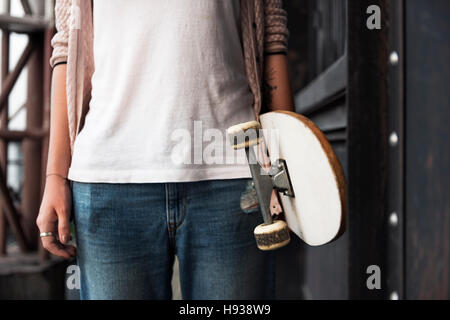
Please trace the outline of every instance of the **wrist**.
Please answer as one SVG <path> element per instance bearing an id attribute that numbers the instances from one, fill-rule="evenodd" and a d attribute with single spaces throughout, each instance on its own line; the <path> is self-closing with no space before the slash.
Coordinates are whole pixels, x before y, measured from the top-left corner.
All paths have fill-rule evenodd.
<path id="1" fill-rule="evenodd" d="M 50 173 L 46 174 L 46 179 L 53 178 L 60 179 L 58 180 L 68 181 L 68 179 L 65 175 L 57 173 Z"/>

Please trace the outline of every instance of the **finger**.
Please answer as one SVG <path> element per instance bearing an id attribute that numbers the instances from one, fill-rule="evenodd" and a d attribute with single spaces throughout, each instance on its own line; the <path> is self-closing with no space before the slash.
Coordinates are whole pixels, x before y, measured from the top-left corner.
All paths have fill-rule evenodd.
<path id="1" fill-rule="evenodd" d="M 53 241 L 57 234 L 56 231 L 56 226 L 57 220 L 55 212 L 53 210 L 52 214 L 41 215 L 42 214 L 39 215 L 37 224 L 40 233 L 51 233 L 55 236 L 41 237 L 42 244 L 48 243 L 49 241 Z M 52 239 L 48 240 L 50 239 L 48 238 L 54 238 Z"/>
<path id="2" fill-rule="evenodd" d="M 75 257 L 76 255 L 76 247 L 75 247 L 71 245 L 65 245 L 64 248 L 65 251 L 68 252 L 71 257 Z"/>
<path id="3" fill-rule="evenodd" d="M 53 254 L 57 256 L 59 256 L 65 258 L 75 257 L 76 255 L 76 247 L 75 247 L 71 245 L 64 245 L 59 242 L 55 237 L 51 236 L 47 237 L 43 237 L 42 239 L 43 245 L 44 248 Z"/>
<path id="4" fill-rule="evenodd" d="M 59 241 L 63 244 L 67 244 L 70 240 L 70 225 L 69 218 L 70 216 L 67 211 L 63 210 L 59 210 L 61 211 L 57 212 L 58 218 L 58 229 Z"/>
<path id="5" fill-rule="evenodd" d="M 42 244 L 44 248 L 54 255 L 62 257 L 68 260 L 71 256 L 75 256 L 76 252 L 75 248 L 73 246 L 66 246 L 68 247 L 72 247 L 74 248 L 65 248 L 65 246 L 59 242 L 57 238 L 56 239 L 57 234 L 57 230 L 56 226 L 58 217 L 54 211 L 52 215 L 47 215 L 47 217 L 53 217 L 55 218 L 39 219 L 38 225 L 40 232 L 52 232 L 54 236 L 41 237 Z"/>
<path id="6" fill-rule="evenodd" d="M 61 257 L 65 259 L 70 259 L 72 256 L 62 245 L 58 243 L 55 237 L 51 236 L 52 237 L 46 237 L 42 238 L 43 247 L 51 253 L 57 256 Z"/>

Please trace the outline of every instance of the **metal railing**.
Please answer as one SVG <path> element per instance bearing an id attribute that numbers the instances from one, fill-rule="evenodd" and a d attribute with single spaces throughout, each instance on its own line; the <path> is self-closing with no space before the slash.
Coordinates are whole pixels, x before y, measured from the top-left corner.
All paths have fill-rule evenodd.
<path id="1" fill-rule="evenodd" d="M 48 259 L 48 254 L 41 248 L 35 221 L 38 213 L 45 180 L 46 157 L 48 149 L 48 135 L 49 129 L 51 70 L 48 62 L 51 55 L 50 40 L 54 33 L 53 12 L 53 1 L 47 0 L 20 0 L 24 16 L 11 16 L 11 0 L 3 0 L 3 11 L 0 15 L 0 28 L 2 32 L 1 55 L 0 126 L 0 255 L 6 255 L 8 251 L 7 235 L 10 231 L 21 252 L 38 252 L 42 261 Z M 23 160 L 23 183 L 20 192 L 20 203 L 14 200 L 7 182 L 8 146 L 10 142 L 18 142 L 22 144 Z M 25 105 L 21 107 L 26 110 L 25 131 L 9 130 L 9 123 L 17 113 L 9 115 L 9 97 L 19 78 L 25 71 L 27 75 L 27 99 Z M 10 65 L 11 45 L 11 33 L 27 34 L 28 42 L 12 70 Z"/>

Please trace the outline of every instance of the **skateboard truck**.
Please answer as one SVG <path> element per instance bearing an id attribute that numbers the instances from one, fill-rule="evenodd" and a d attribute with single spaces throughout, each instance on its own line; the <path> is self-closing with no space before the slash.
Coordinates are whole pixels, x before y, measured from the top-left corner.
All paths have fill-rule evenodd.
<path id="1" fill-rule="evenodd" d="M 269 174 L 272 180 L 274 188 L 279 192 L 283 193 L 286 196 L 293 197 L 295 196 L 292 187 L 289 177 L 287 166 L 285 160 L 281 159 L 277 159 L 276 164 L 271 167 Z"/>
<path id="2" fill-rule="evenodd" d="M 244 148 L 249 165 L 263 218 L 264 223 L 255 228 L 254 233 L 258 248 L 262 250 L 273 250 L 287 245 L 290 241 L 290 236 L 287 224 L 281 220 L 274 220 L 270 210 L 271 200 L 271 196 L 274 189 L 283 194 L 290 197 L 295 197 L 290 180 L 286 163 L 283 159 L 279 159 L 269 167 L 265 164 L 261 166 L 256 156 L 253 146 L 259 145 L 264 138 L 259 136 L 261 125 L 256 121 L 249 122 L 230 127 L 227 131 L 233 147 L 236 150 Z"/>

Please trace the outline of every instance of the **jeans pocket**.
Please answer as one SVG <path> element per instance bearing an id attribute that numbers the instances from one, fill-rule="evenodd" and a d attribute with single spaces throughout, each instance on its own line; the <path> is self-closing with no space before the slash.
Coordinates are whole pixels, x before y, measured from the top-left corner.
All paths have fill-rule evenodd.
<path id="1" fill-rule="evenodd" d="M 255 187 L 252 179 L 249 179 L 246 183 L 246 187 L 244 191 L 241 195 L 240 202 L 240 206 L 243 213 L 249 214 L 254 213 L 258 213 L 260 209 L 259 205 L 259 201 L 257 196 Z"/>

